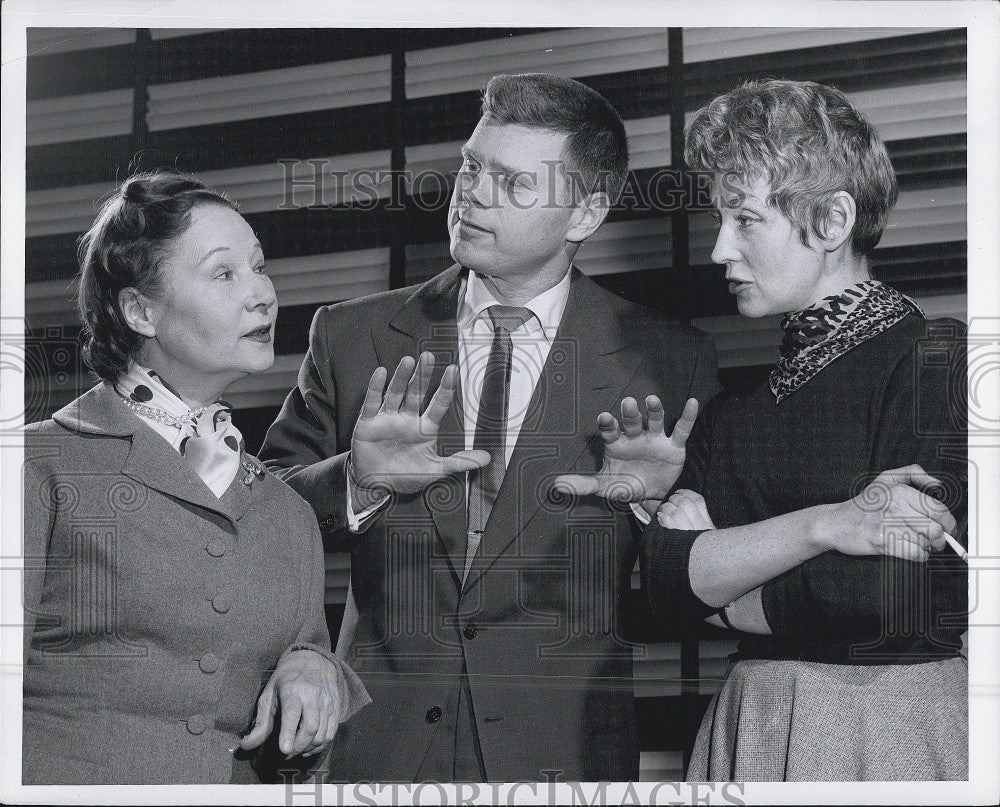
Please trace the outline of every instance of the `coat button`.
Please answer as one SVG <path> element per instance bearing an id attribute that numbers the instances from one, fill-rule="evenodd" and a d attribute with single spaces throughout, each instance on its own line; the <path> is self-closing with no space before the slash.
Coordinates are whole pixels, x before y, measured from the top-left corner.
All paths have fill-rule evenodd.
<path id="1" fill-rule="evenodd" d="M 465 637 L 470 640 L 474 639 L 478 633 L 478 629 L 475 625 L 470 623 L 464 628 L 463 633 Z"/>
<path id="2" fill-rule="evenodd" d="M 219 668 L 221 663 L 219 658 L 213 653 L 209 652 L 202 656 L 199 660 L 198 664 L 202 672 L 209 674 L 216 672 Z"/>
<path id="3" fill-rule="evenodd" d="M 195 714 L 188 718 L 186 722 L 187 730 L 193 735 L 201 735 L 207 727 L 207 722 L 204 716 L 200 714 Z"/>
<path id="4" fill-rule="evenodd" d="M 437 723 L 441 718 L 443 713 L 441 708 L 437 706 L 433 706 L 427 710 L 425 717 L 425 721 L 430 724 Z"/>
<path id="5" fill-rule="evenodd" d="M 222 557 L 225 553 L 225 545 L 222 541 L 214 540 L 209 542 L 206 548 L 207 552 L 214 557 Z"/>
<path id="6" fill-rule="evenodd" d="M 227 596 L 223 594 L 218 594 L 212 598 L 211 603 L 214 610 L 218 613 L 223 614 L 228 613 L 232 606 L 231 599 Z"/>

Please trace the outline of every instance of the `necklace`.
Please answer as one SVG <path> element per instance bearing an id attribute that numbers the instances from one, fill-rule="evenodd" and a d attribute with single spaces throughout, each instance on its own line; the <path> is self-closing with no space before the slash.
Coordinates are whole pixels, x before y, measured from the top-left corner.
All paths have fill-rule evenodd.
<path id="1" fill-rule="evenodd" d="M 144 404 L 122 396 L 122 399 L 131 410 L 138 415 L 144 416 L 164 425 L 180 429 L 185 425 L 191 425 L 197 420 L 198 416 L 207 410 L 212 404 L 192 410 L 182 416 L 173 416 L 161 409 Z"/>

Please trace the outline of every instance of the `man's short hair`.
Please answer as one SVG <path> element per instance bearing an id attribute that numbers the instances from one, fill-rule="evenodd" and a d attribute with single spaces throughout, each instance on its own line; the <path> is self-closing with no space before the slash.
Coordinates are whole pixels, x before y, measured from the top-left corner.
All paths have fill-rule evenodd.
<path id="1" fill-rule="evenodd" d="M 566 134 L 566 171 L 584 193 L 605 192 L 615 203 L 623 188 L 628 174 L 628 143 L 623 123 L 612 105 L 596 91 L 573 79 L 544 73 L 494 76 L 485 86 L 482 104 L 482 115 L 502 124 L 517 124 Z"/>
<path id="2" fill-rule="evenodd" d="M 808 229 L 822 237 L 832 195 L 842 190 L 851 194 L 857 209 L 851 244 L 856 254 L 869 256 L 881 238 L 898 194 L 897 180 L 884 144 L 873 126 L 838 89 L 812 82 L 773 80 L 752 81 L 714 99 L 697 112 L 688 129 L 685 152 L 689 169 L 723 174 L 732 173 L 744 184 L 761 178 L 770 182 L 768 201 L 797 226 L 804 245 Z"/>

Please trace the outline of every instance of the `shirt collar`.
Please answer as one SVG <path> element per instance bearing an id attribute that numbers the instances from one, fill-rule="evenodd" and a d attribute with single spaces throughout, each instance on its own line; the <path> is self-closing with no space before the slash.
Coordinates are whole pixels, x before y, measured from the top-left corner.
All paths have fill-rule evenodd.
<path id="1" fill-rule="evenodd" d="M 523 307 L 529 309 L 541 326 L 546 339 L 551 342 L 557 331 L 568 301 L 572 270 L 568 270 L 562 279 L 554 286 L 526 302 Z M 464 331 L 472 327 L 476 320 L 491 306 L 499 303 L 483 280 L 474 272 L 470 271 L 460 297 L 457 323 L 459 331 Z"/>

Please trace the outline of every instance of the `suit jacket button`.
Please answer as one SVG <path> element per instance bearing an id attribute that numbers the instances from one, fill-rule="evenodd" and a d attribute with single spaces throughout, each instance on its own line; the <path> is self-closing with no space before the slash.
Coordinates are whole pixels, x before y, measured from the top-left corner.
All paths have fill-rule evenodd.
<path id="1" fill-rule="evenodd" d="M 225 553 L 225 545 L 222 541 L 214 540 L 209 542 L 206 548 L 207 552 L 214 557 L 222 557 Z"/>
<path id="2" fill-rule="evenodd" d="M 478 629 L 475 625 L 470 623 L 464 628 L 463 633 L 465 637 L 470 640 L 474 639 L 478 633 Z"/>
<path id="3" fill-rule="evenodd" d="M 193 735 L 201 735 L 207 727 L 207 722 L 204 716 L 200 714 L 195 714 L 188 718 L 186 722 L 187 730 Z"/>
<path id="4" fill-rule="evenodd" d="M 231 608 L 231 599 L 227 596 L 223 594 L 218 594 L 212 598 L 211 603 L 214 610 L 218 613 L 223 614 L 227 613 Z"/>
<path id="5" fill-rule="evenodd" d="M 430 724 L 437 723 L 441 718 L 443 713 L 441 708 L 437 706 L 434 706 L 427 710 L 425 717 L 425 721 Z"/>
<path id="6" fill-rule="evenodd" d="M 198 664 L 202 672 L 209 674 L 216 672 L 219 668 L 221 663 L 219 658 L 213 653 L 209 652 L 202 656 L 199 660 Z"/>

